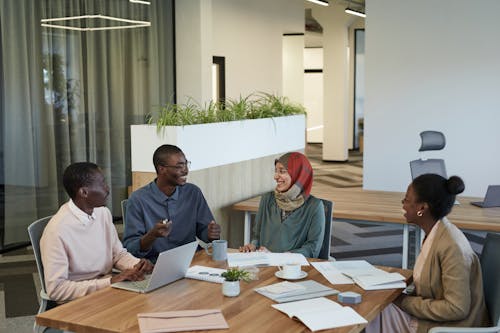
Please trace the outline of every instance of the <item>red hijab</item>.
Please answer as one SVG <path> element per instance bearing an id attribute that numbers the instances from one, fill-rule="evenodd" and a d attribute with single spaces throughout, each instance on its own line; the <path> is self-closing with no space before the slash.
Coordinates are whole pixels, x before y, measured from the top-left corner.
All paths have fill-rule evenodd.
<path id="1" fill-rule="evenodd" d="M 285 154 L 275 161 L 275 165 L 278 161 L 283 164 L 291 177 L 292 187 L 297 186 L 300 190 L 301 194 L 306 200 L 310 194 L 313 178 L 313 172 L 312 167 L 306 156 L 298 152 L 292 152 Z"/>

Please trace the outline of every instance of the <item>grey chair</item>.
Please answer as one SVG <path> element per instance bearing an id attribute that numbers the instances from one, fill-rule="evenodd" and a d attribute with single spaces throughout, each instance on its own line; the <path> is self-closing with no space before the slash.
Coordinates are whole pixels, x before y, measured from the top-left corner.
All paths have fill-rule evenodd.
<path id="1" fill-rule="evenodd" d="M 482 271 L 484 294 L 486 305 L 490 318 L 490 322 L 496 326 L 490 327 L 482 327 L 478 328 L 466 327 L 435 327 L 428 331 L 431 333 L 462 333 L 466 332 L 475 333 L 493 333 L 500 332 L 500 284 L 497 279 L 500 275 L 500 234 L 489 233 L 486 238 L 480 259 Z"/>
<path id="2" fill-rule="evenodd" d="M 447 175 L 444 160 L 442 159 L 431 159 L 419 158 L 421 159 L 410 161 L 410 167 L 412 179 L 414 179 L 422 174 L 431 173 L 437 174 L 447 178 Z M 422 143 L 420 149 L 419 147 L 419 152 L 429 151 L 436 150 L 440 150 L 444 148 L 446 144 L 446 141 L 443 133 L 436 131 L 424 131 L 420 133 Z"/>
<path id="3" fill-rule="evenodd" d="M 121 201 L 121 205 L 122 217 L 123 226 L 125 229 L 126 219 L 126 212 L 128 199 L 124 199 Z"/>
<path id="4" fill-rule="evenodd" d="M 42 264 L 40 249 L 40 239 L 47 224 L 52 216 L 48 216 L 37 220 L 28 226 L 28 232 L 29 236 L 32 246 L 38 271 L 39 275 L 40 283 L 41 287 L 40 294 L 40 306 L 38 312 L 39 314 L 55 306 L 55 302 L 51 301 L 46 292 L 46 288 L 45 284 L 43 262 Z M 37 325 L 35 321 L 33 329 L 35 333 L 47 332 L 46 330 L 53 332 L 60 332 L 60 331 L 52 329 Z"/>
<path id="5" fill-rule="evenodd" d="M 330 257 L 331 241 L 331 231 L 332 217 L 333 205 L 332 201 L 321 199 L 323 203 L 325 211 L 325 231 L 322 246 L 319 253 L 318 258 L 328 260 L 333 258 Z"/>

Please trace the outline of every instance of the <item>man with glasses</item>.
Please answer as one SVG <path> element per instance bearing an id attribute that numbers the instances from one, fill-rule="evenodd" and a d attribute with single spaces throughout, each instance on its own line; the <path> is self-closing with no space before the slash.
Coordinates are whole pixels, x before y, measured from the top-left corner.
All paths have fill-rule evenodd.
<path id="1" fill-rule="evenodd" d="M 196 185 L 187 182 L 189 163 L 181 149 L 173 145 L 162 145 L 153 153 L 153 162 L 158 177 L 154 181 L 132 193 L 127 203 L 123 243 L 130 253 L 138 257 L 145 258 L 155 262 L 159 253 L 196 240 L 195 236 L 206 242 L 220 238 L 221 226 L 215 223 L 213 216 L 201 191 Z"/>

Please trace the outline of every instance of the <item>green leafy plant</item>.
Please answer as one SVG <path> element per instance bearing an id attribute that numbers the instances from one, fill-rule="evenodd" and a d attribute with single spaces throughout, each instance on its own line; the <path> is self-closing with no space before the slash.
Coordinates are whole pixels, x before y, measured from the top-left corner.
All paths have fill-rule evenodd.
<path id="1" fill-rule="evenodd" d="M 226 281 L 237 281 L 242 280 L 248 283 L 251 279 L 250 273 L 248 271 L 234 267 L 235 268 L 230 268 L 225 272 L 224 272 L 220 275 L 225 278 Z"/>
<path id="2" fill-rule="evenodd" d="M 148 115 L 147 122 L 150 124 L 156 123 L 158 131 L 164 126 L 179 126 L 208 123 L 234 121 L 248 119 L 268 118 L 300 114 L 305 114 L 305 108 L 301 105 L 290 102 L 286 97 L 265 93 L 257 93 L 236 99 L 228 99 L 224 103 L 211 101 L 208 105 L 202 106 L 190 98 L 185 104 L 175 104 L 169 103 L 159 108 L 155 114 Z"/>

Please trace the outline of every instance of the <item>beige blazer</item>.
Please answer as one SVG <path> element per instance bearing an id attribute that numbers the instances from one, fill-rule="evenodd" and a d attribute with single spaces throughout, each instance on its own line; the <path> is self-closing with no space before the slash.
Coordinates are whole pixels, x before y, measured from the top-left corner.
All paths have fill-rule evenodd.
<path id="1" fill-rule="evenodd" d="M 405 296 L 398 299 L 397 305 L 405 311 L 418 319 L 418 332 L 426 332 L 434 326 L 487 326 L 489 322 L 483 295 L 482 276 L 479 260 L 463 233 L 454 225 L 444 218 L 431 246 L 428 257 L 422 268 L 420 287 L 415 296 Z"/>

